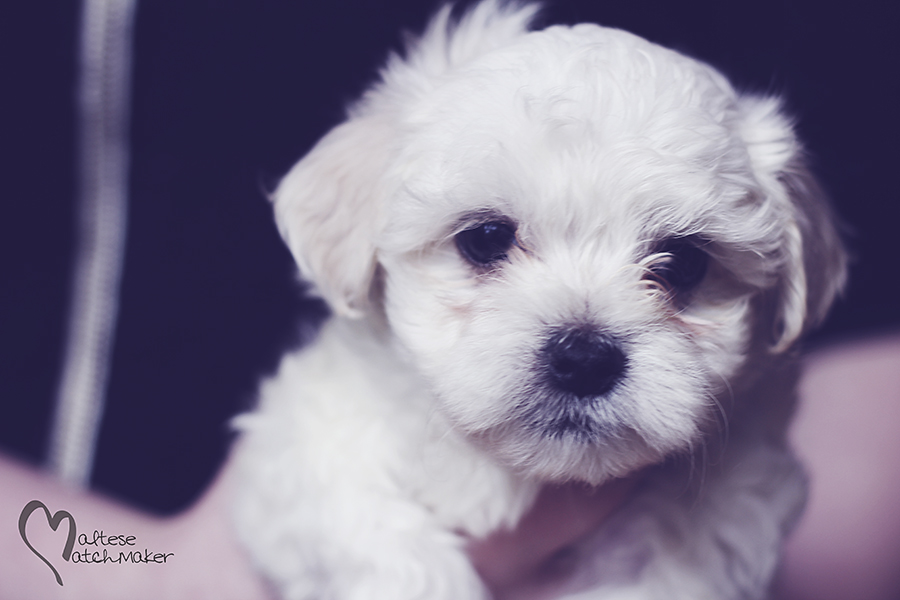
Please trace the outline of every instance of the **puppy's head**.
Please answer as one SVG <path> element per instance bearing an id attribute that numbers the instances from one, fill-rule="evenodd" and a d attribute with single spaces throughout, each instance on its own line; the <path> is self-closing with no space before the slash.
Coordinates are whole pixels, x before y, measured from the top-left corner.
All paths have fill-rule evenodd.
<path id="1" fill-rule="evenodd" d="M 527 31 L 535 8 L 487 1 L 453 24 L 445 8 L 404 58 L 391 58 L 379 82 L 352 110 L 348 120 L 328 134 L 286 177 L 274 196 L 279 227 L 302 269 L 340 317 L 385 316 L 397 341 L 431 385 L 439 408 L 464 434 L 484 445 L 500 460 L 533 476 L 598 482 L 658 460 L 695 442 L 730 382 L 761 352 L 781 352 L 824 314 L 844 280 L 844 259 L 826 207 L 803 165 L 800 147 L 776 100 L 739 96 L 712 68 L 621 31 L 586 25 Z"/>

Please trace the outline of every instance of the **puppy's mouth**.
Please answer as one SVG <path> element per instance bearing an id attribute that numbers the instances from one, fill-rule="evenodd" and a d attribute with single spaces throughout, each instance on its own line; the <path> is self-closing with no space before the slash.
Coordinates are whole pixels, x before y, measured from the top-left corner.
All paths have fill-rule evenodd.
<path id="1" fill-rule="evenodd" d="M 606 437 L 608 430 L 589 415 L 572 411 L 567 414 L 549 417 L 540 414 L 528 421 L 529 429 L 533 430 L 546 437 L 553 439 L 568 439 L 582 443 L 594 443 Z"/>
<path id="2" fill-rule="evenodd" d="M 597 444 L 616 437 L 620 437 L 623 431 L 628 428 L 628 414 L 617 395 L 585 398 L 567 394 L 562 394 L 545 388 L 542 392 L 533 393 L 521 398 L 517 404 L 519 417 L 519 421 L 525 429 L 541 437 L 557 440 L 563 440 L 586 444 Z"/>

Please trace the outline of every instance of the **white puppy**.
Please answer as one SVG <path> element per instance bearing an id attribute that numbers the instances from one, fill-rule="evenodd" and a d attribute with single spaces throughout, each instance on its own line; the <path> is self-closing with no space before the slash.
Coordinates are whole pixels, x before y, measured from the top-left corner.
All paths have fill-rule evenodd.
<path id="1" fill-rule="evenodd" d="M 820 192 L 804 167 L 802 150 L 777 100 L 739 95 L 713 68 L 624 32 L 589 24 L 528 31 L 537 8 L 487 0 L 455 22 L 445 7 L 403 57 L 394 56 L 345 121 L 323 138 L 285 177 L 273 197 L 278 226 L 301 268 L 335 313 L 313 346 L 285 357 L 277 375 L 263 385 L 258 412 L 240 418 L 243 483 L 236 506 L 239 530 L 256 562 L 285 598 L 328 600 L 469 600 L 490 596 L 464 552 L 466 542 L 515 525 L 545 484 L 576 481 L 595 485 L 645 469 L 646 475 L 634 498 L 589 539 L 572 550 L 574 565 L 558 588 L 561 598 L 692 600 L 754 599 L 766 596 L 782 540 L 804 502 L 803 475 L 785 446 L 784 432 L 794 398 L 794 341 L 824 315 L 844 280 L 845 257 Z"/>

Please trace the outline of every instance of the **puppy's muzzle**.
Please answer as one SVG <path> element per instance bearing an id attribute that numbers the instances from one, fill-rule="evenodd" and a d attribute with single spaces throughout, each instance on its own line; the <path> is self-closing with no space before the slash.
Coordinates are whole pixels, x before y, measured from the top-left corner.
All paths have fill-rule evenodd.
<path id="1" fill-rule="evenodd" d="M 550 385 L 557 390 L 582 398 L 588 398 L 600 396 L 608 392 L 622 378 L 627 366 L 627 359 L 619 345 L 611 336 L 583 327 L 575 327 L 557 331 L 552 335 L 543 349 L 547 375 Z"/>

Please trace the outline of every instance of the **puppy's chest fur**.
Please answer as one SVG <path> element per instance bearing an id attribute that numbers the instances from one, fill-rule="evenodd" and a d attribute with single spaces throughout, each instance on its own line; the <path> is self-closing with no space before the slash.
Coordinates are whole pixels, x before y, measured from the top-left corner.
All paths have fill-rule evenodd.
<path id="1" fill-rule="evenodd" d="M 271 446 L 258 449 L 263 456 L 289 439 L 299 470 L 322 475 L 322 479 L 307 482 L 312 495 L 319 486 L 331 486 L 334 478 L 351 481 L 356 474 L 372 486 L 382 486 L 381 493 L 398 495 L 427 509 L 437 525 L 449 531 L 458 531 L 476 539 L 502 527 L 512 527 L 531 504 L 540 485 L 517 476 L 493 462 L 480 450 L 461 438 L 435 407 L 429 391 L 414 369 L 384 342 L 384 335 L 362 323 L 337 320 L 325 324 L 317 344 L 284 357 L 279 374 L 264 385 L 259 412 L 241 418 L 245 426 L 254 432 L 246 444 Z"/>

